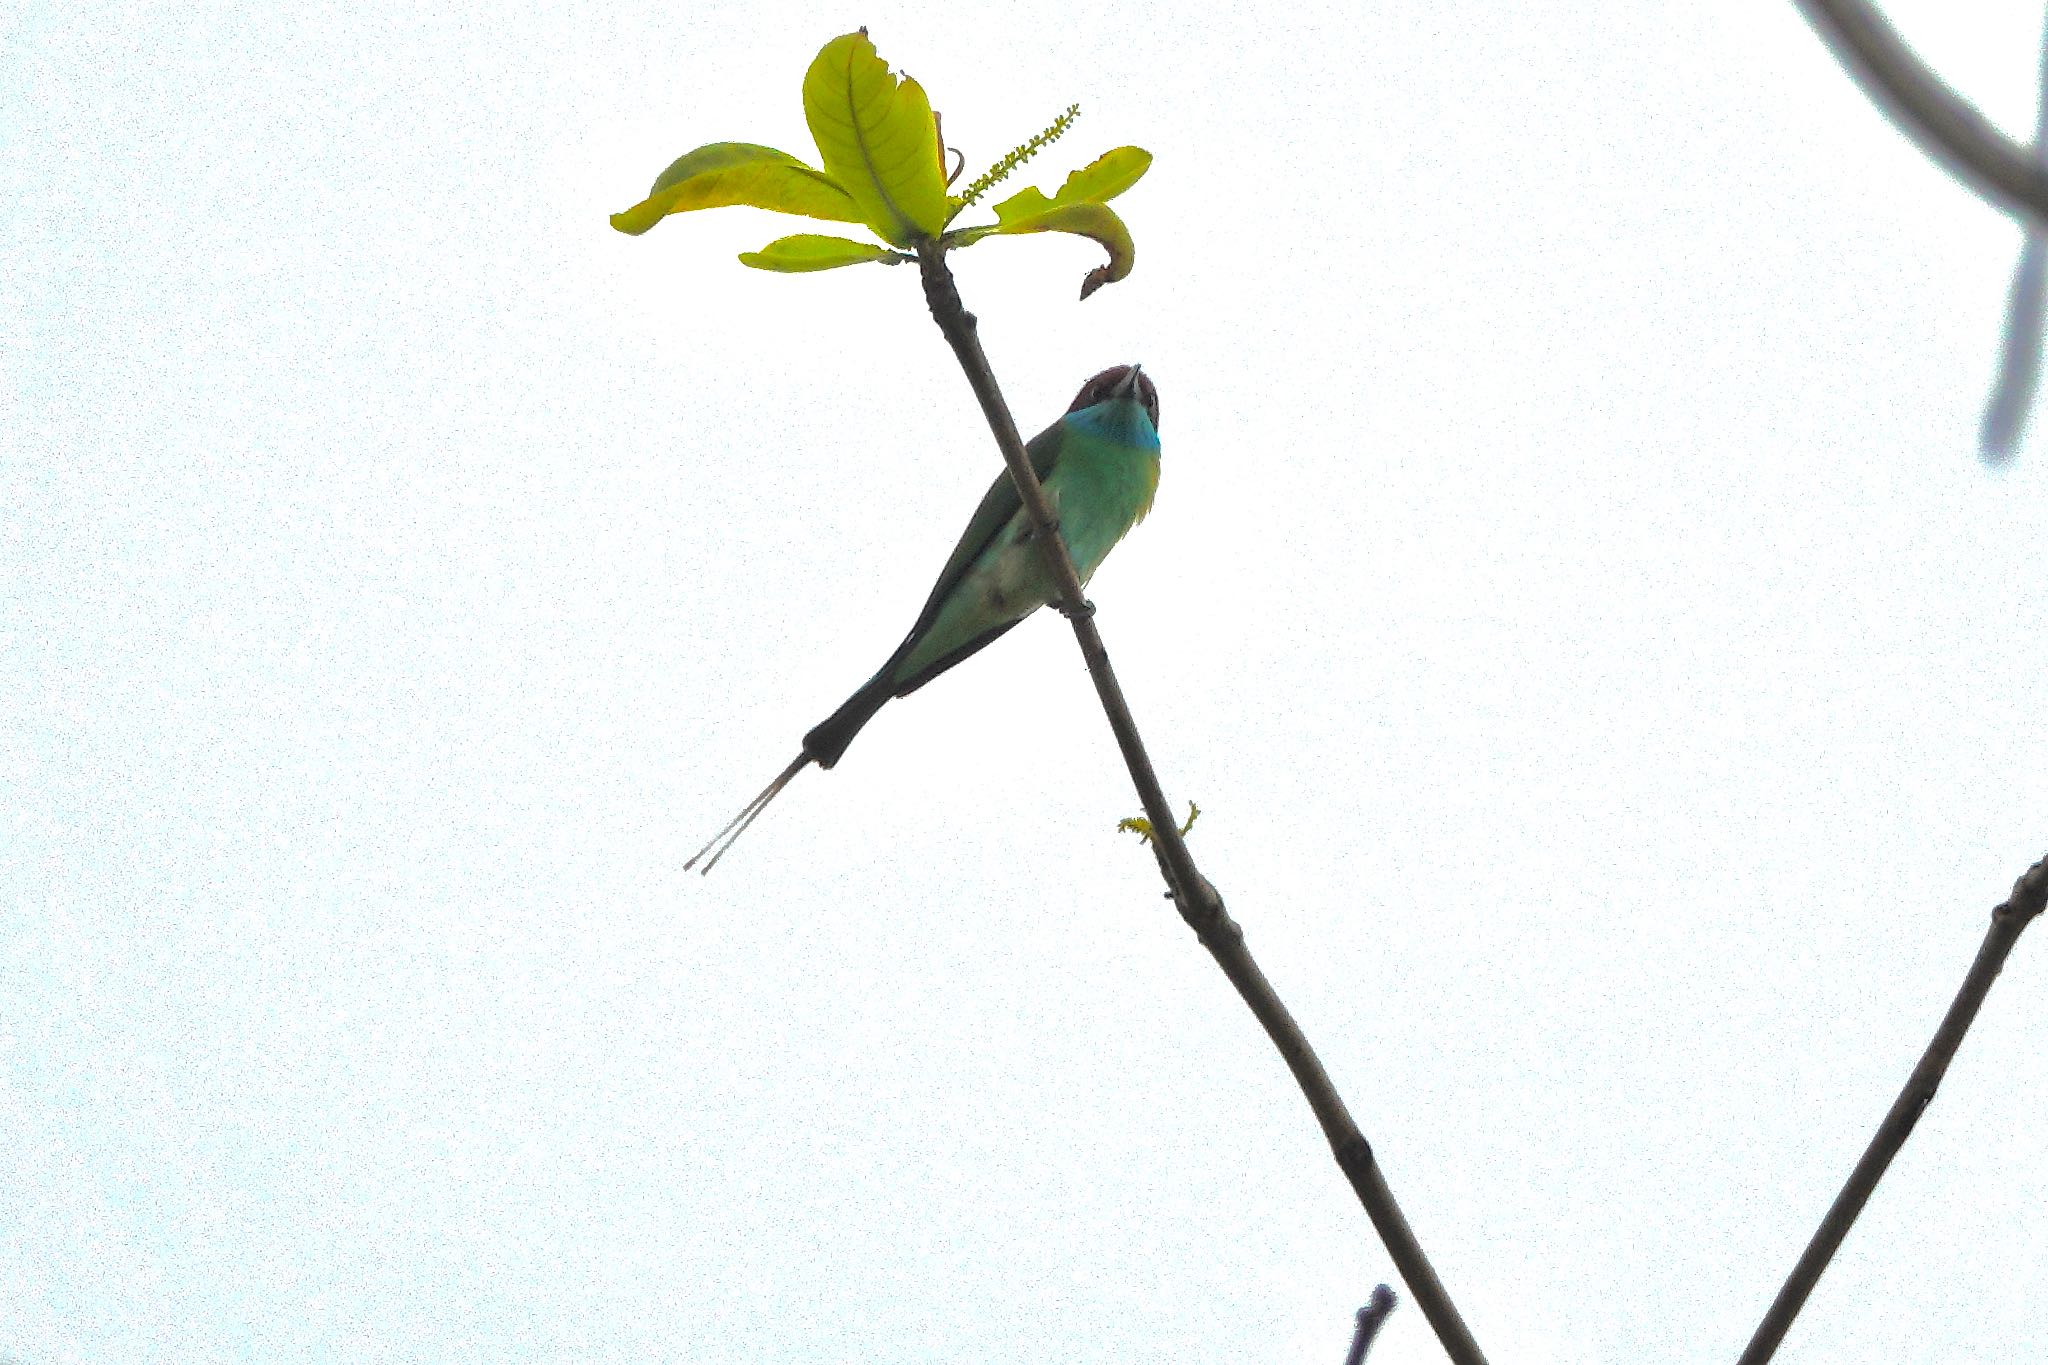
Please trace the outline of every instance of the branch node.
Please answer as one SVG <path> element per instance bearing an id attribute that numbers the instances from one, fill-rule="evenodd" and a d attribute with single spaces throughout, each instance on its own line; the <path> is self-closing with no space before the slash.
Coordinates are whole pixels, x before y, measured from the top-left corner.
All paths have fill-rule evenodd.
<path id="1" fill-rule="evenodd" d="M 1994 915 L 2004 917 L 2016 917 L 2025 922 L 2043 913 L 2044 905 L 2048 905 L 2048 858 L 2044 858 L 2032 866 L 2017 880 L 2007 901 L 1996 908 Z"/>

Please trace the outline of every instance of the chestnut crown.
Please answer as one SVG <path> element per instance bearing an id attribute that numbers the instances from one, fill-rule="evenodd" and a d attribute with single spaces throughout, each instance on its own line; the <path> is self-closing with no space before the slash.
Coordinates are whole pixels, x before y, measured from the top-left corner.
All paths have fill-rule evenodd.
<path id="1" fill-rule="evenodd" d="M 1117 365 L 1104 370 L 1089 379 L 1081 388 L 1067 411 L 1076 412 L 1114 398 L 1134 398 L 1142 404 L 1155 431 L 1159 424 L 1159 402 L 1157 388 L 1151 379 L 1143 374 L 1138 365 Z"/>

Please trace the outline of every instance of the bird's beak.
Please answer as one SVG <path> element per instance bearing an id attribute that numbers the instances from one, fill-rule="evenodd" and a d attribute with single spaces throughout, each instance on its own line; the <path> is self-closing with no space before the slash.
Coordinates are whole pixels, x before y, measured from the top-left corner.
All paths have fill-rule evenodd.
<path id="1" fill-rule="evenodd" d="M 1129 368 L 1123 380 L 1119 382 L 1112 394 L 1114 398 L 1138 401 L 1141 394 L 1140 385 L 1141 366 L 1134 363 Z"/>

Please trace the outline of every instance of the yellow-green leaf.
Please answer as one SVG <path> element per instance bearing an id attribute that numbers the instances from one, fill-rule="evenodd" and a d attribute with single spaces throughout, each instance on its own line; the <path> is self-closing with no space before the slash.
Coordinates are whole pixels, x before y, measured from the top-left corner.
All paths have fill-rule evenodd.
<path id="1" fill-rule="evenodd" d="M 958 230 L 947 235 L 947 244 L 963 248 L 988 236 L 1058 231 L 1087 236 L 1099 242 L 1109 252 L 1109 262 L 1090 271 L 1084 279 L 1080 297 L 1084 300 L 1104 284 L 1119 281 L 1129 274 L 1134 262 L 1134 246 L 1126 225 L 1104 202 L 1130 188 L 1149 168 L 1152 157 L 1140 148 L 1126 146 L 1112 150 L 1068 176 L 1057 195 L 1049 199 L 1039 188 L 1028 188 L 994 206 L 998 223 Z"/>
<path id="2" fill-rule="evenodd" d="M 851 196 L 867 226 L 894 246 L 908 247 L 943 230 L 948 211 L 942 153 L 928 100 L 916 80 L 894 77 L 863 32 L 837 37 L 820 50 L 802 82 L 805 115 L 828 176 Z"/>
<path id="3" fill-rule="evenodd" d="M 1102 204 L 1127 190 L 1146 173 L 1153 159 L 1149 152 L 1134 146 L 1123 146 L 1107 152 L 1088 165 L 1070 174 L 1053 199 L 1053 203 L 1093 202 Z"/>
<path id="4" fill-rule="evenodd" d="M 823 270 L 872 261 L 896 264 L 908 258 L 897 252 L 876 244 L 822 234 L 798 234 L 775 240 L 756 252 L 741 253 L 738 258 L 744 265 L 784 273 L 797 273 Z"/>
<path id="5" fill-rule="evenodd" d="M 1130 188 L 1148 170 L 1152 157 L 1141 149 L 1129 146 L 1115 149 L 1069 175 L 1057 194 L 1049 200 L 1039 188 L 1028 188 L 993 206 L 999 223 L 986 228 L 968 229 L 960 235 L 975 238 L 992 233 L 1033 230 L 1017 226 L 1025 221 L 1040 218 L 1055 209 L 1080 204 L 1101 204 Z"/>
<path id="6" fill-rule="evenodd" d="M 822 172 L 781 151 L 752 144 L 730 142 L 705 145 L 678 159 L 659 176 L 645 201 L 609 219 L 613 228 L 637 236 L 669 214 L 713 207 L 745 205 L 838 222 L 863 222 L 862 211 L 851 196 Z"/>
<path id="7" fill-rule="evenodd" d="M 996 207 L 1002 218 L 996 225 L 968 229 L 947 236 L 950 245 L 968 246 L 986 236 L 1058 231 L 1091 237 L 1105 247 L 1110 258 L 1107 264 L 1094 268 L 1084 278 L 1080 296 L 1084 300 L 1104 284 L 1123 280 L 1134 265 L 1134 245 L 1127 228 L 1113 210 L 1100 203 L 1054 204 L 1034 188 Z M 1037 201 L 1028 213 L 1017 204 L 1029 195 Z"/>
<path id="8" fill-rule="evenodd" d="M 1156 834 L 1153 824 L 1145 817 L 1126 817 L 1118 821 L 1117 832 L 1132 832 L 1138 834 L 1143 842 L 1149 844 L 1156 842 Z M 1180 835 L 1184 838 L 1189 835 L 1200 813 L 1199 805 L 1190 800 L 1188 818 L 1179 828 Z"/>

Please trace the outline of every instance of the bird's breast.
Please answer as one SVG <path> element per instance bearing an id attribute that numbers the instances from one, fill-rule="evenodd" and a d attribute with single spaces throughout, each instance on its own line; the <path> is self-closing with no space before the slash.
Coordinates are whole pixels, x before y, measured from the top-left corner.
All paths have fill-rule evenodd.
<path id="1" fill-rule="evenodd" d="M 1086 432 L 1071 433 L 1047 484 L 1049 492 L 1058 490 L 1060 530 L 1082 579 L 1090 577 L 1118 541 L 1149 509 L 1159 476 L 1159 458 L 1156 442 L 1143 445 L 1103 439 Z"/>

